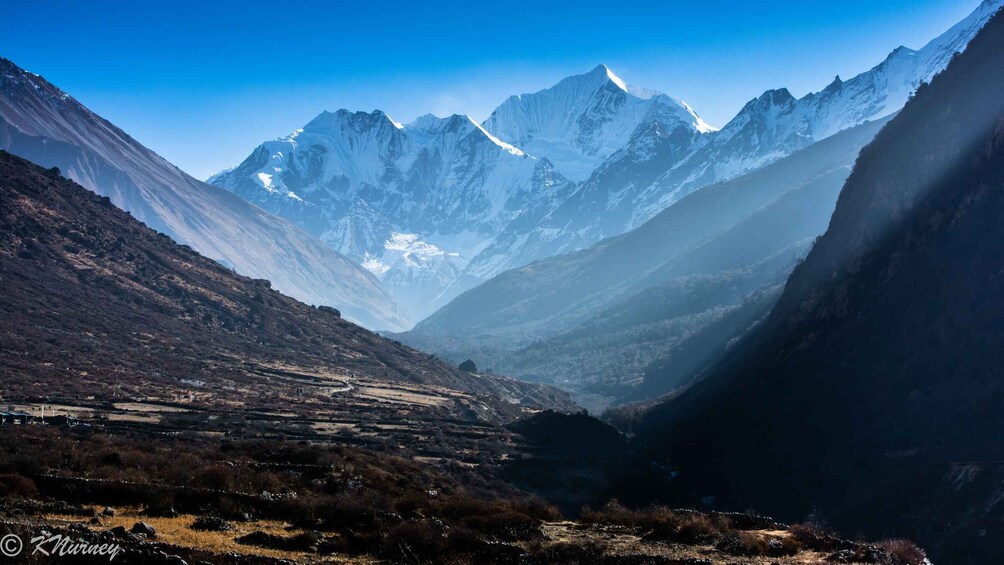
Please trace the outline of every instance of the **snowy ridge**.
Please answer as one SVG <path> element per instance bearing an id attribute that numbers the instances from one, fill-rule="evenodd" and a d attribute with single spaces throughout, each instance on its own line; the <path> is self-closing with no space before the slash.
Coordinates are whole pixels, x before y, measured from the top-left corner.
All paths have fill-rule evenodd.
<path id="1" fill-rule="evenodd" d="M 535 93 L 512 96 L 500 105 L 483 124 L 487 131 L 535 156 L 547 158 L 567 177 L 573 180 L 583 180 L 605 159 L 624 145 L 641 125 L 657 120 L 669 128 L 684 127 L 701 133 L 713 130 L 690 107 L 656 91 L 631 87 L 604 65 L 599 65 L 588 73 L 565 78 L 552 87 Z"/>
<path id="2" fill-rule="evenodd" d="M 972 14 L 917 51 L 901 46 L 892 51 L 886 59 L 873 68 L 843 82 L 838 75 L 824 90 L 796 99 L 785 89 L 772 90 L 751 101 L 717 134 L 714 167 L 716 179 L 727 179 L 772 162 L 800 148 L 850 127 L 886 116 L 901 109 L 921 82 L 926 82 L 946 67 L 953 54 L 961 52 L 972 38 L 1004 4 L 1004 0 L 985 0 Z M 679 180 L 670 176 L 670 182 Z"/>
<path id="3" fill-rule="evenodd" d="M 426 314 L 441 291 L 504 226 L 521 214 L 527 204 L 568 183 L 547 160 L 537 159 L 493 135 L 466 115 L 454 115 L 442 118 L 428 114 L 400 126 L 384 113 L 339 111 L 323 113 L 292 135 L 262 144 L 237 168 L 210 177 L 210 181 L 305 227 L 335 249 L 355 259 L 383 281 L 385 287 L 416 315 Z"/>

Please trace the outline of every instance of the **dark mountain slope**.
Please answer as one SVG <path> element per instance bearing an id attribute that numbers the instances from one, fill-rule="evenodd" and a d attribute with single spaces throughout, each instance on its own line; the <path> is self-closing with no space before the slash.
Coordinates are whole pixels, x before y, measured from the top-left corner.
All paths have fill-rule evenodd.
<path id="1" fill-rule="evenodd" d="M 0 56 L 0 148 L 47 167 L 59 167 L 67 177 L 104 196 L 152 228 L 196 249 L 199 253 L 227 265 L 243 275 L 271 280 L 278 290 L 306 303 L 339 307 L 347 317 L 376 329 L 404 329 L 408 324 L 392 300 L 368 272 L 297 227 L 220 188 L 195 180 L 38 75 L 25 71 Z"/>
<path id="2" fill-rule="evenodd" d="M 268 281 L 247 279 L 146 227 L 99 196 L 62 177 L 5 152 L 0 153 L 0 371 L 4 397 L 74 396 L 79 394 L 105 396 L 125 385 L 141 396 L 208 387 L 225 396 L 243 386 L 264 382 L 263 375 L 286 380 L 284 393 L 323 379 L 351 390 L 356 379 L 403 383 L 524 399 L 539 404 L 570 408 L 566 397 L 547 388 L 469 374 L 345 321 L 332 308 L 313 308 L 270 289 Z M 254 404 L 265 398 L 254 396 L 237 400 Z M 503 401 L 485 400 L 504 412 Z"/>
<path id="3" fill-rule="evenodd" d="M 1001 278 L 1004 248 L 1004 72 L 1004 17 L 998 14 L 950 66 L 917 94 L 863 152 L 840 197 L 828 230 L 789 279 L 781 299 L 762 329 L 699 385 L 650 413 L 641 436 L 652 452 L 680 474 L 674 491 L 717 497 L 722 503 L 776 513 L 787 519 L 802 518 L 816 508 L 838 525 L 915 537 L 947 563 L 991 563 L 1004 559 L 1004 483 L 999 462 L 1004 459 L 1004 289 Z"/>

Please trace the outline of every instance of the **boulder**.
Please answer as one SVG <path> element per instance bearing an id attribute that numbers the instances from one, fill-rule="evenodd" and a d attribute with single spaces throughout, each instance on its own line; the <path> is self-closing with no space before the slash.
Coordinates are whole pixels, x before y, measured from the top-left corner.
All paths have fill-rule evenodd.
<path id="1" fill-rule="evenodd" d="M 145 535 L 148 537 L 152 537 L 156 536 L 156 529 L 148 523 L 140 521 L 134 524 L 130 531 L 131 533 L 139 535 Z"/>

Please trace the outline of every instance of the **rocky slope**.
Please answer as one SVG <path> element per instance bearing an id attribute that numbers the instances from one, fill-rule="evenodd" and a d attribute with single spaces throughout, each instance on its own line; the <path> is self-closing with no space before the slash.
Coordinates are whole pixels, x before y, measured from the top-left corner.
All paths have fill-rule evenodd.
<path id="1" fill-rule="evenodd" d="M 166 398 L 198 388 L 241 403 L 267 402 L 271 394 L 288 396 L 320 379 L 309 375 L 327 375 L 352 389 L 356 380 L 412 384 L 485 395 L 484 403 L 501 416 L 512 412 L 505 401 L 572 408 L 564 395 L 543 387 L 467 373 L 370 332 L 343 319 L 335 309 L 311 307 L 270 289 L 268 281 L 245 278 L 144 226 L 109 201 L 61 177 L 57 170 L 45 170 L 3 151 L 0 156 L 0 272 L 5 292 L 0 295 L 0 363 L 5 397 L 71 396 L 80 395 L 112 396 L 120 387 L 129 387 L 136 395 Z M 257 385 L 256 394 L 245 398 L 240 391 Z"/>
<path id="2" fill-rule="evenodd" d="M 111 200 L 149 226 L 247 276 L 269 279 L 279 291 L 309 303 L 339 307 L 349 318 L 377 329 L 405 328 L 410 323 L 372 275 L 299 228 L 219 188 L 195 180 L 39 76 L 22 70 L 10 61 L 0 58 L 0 147 L 46 167 L 58 166 L 68 177 Z"/>

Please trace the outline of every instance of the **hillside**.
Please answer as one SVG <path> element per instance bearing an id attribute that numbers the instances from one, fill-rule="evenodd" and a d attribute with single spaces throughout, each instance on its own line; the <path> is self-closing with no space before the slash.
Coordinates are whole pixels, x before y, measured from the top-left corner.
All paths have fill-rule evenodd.
<path id="1" fill-rule="evenodd" d="M 490 419 L 505 419 L 515 414 L 511 405 L 496 398 L 569 408 L 568 400 L 558 392 L 509 380 L 475 376 L 381 337 L 341 318 L 335 309 L 310 307 L 270 289 L 269 282 L 245 278 L 144 226 L 107 200 L 59 176 L 59 171 L 46 170 L 4 152 L 0 156 L 0 276 L 5 290 L 0 299 L 0 331 L 3 353 L 1 360 L 5 398 L 135 395 L 166 400 L 184 398 L 201 407 L 220 402 L 262 407 L 279 400 L 293 407 L 347 386 L 345 397 L 360 394 L 356 382 L 370 381 L 439 388 L 472 394 L 471 405 L 483 404 Z"/>
<path id="2" fill-rule="evenodd" d="M 679 477 L 672 492 L 713 498 L 727 507 L 751 505 L 791 520 L 814 512 L 838 525 L 914 537 L 929 549 L 935 562 L 988 563 L 1004 559 L 1000 478 L 1004 444 L 1001 440 L 1004 352 L 1004 288 L 999 284 L 1004 234 L 1004 78 L 1004 17 L 998 14 L 951 65 L 913 98 L 863 152 L 841 193 L 828 230 L 789 279 L 780 300 L 766 323 L 698 386 L 651 412 L 641 436 L 654 457 Z"/>
<path id="3" fill-rule="evenodd" d="M 221 189 L 192 178 L 40 76 L 23 70 L 0 56 L 0 148 L 47 167 L 57 166 L 65 175 L 85 187 L 110 198 L 112 202 L 152 228 L 247 276 L 269 279 L 279 291 L 310 304 L 338 307 L 348 318 L 374 329 L 403 329 L 411 324 L 372 275 L 297 227 Z"/>

